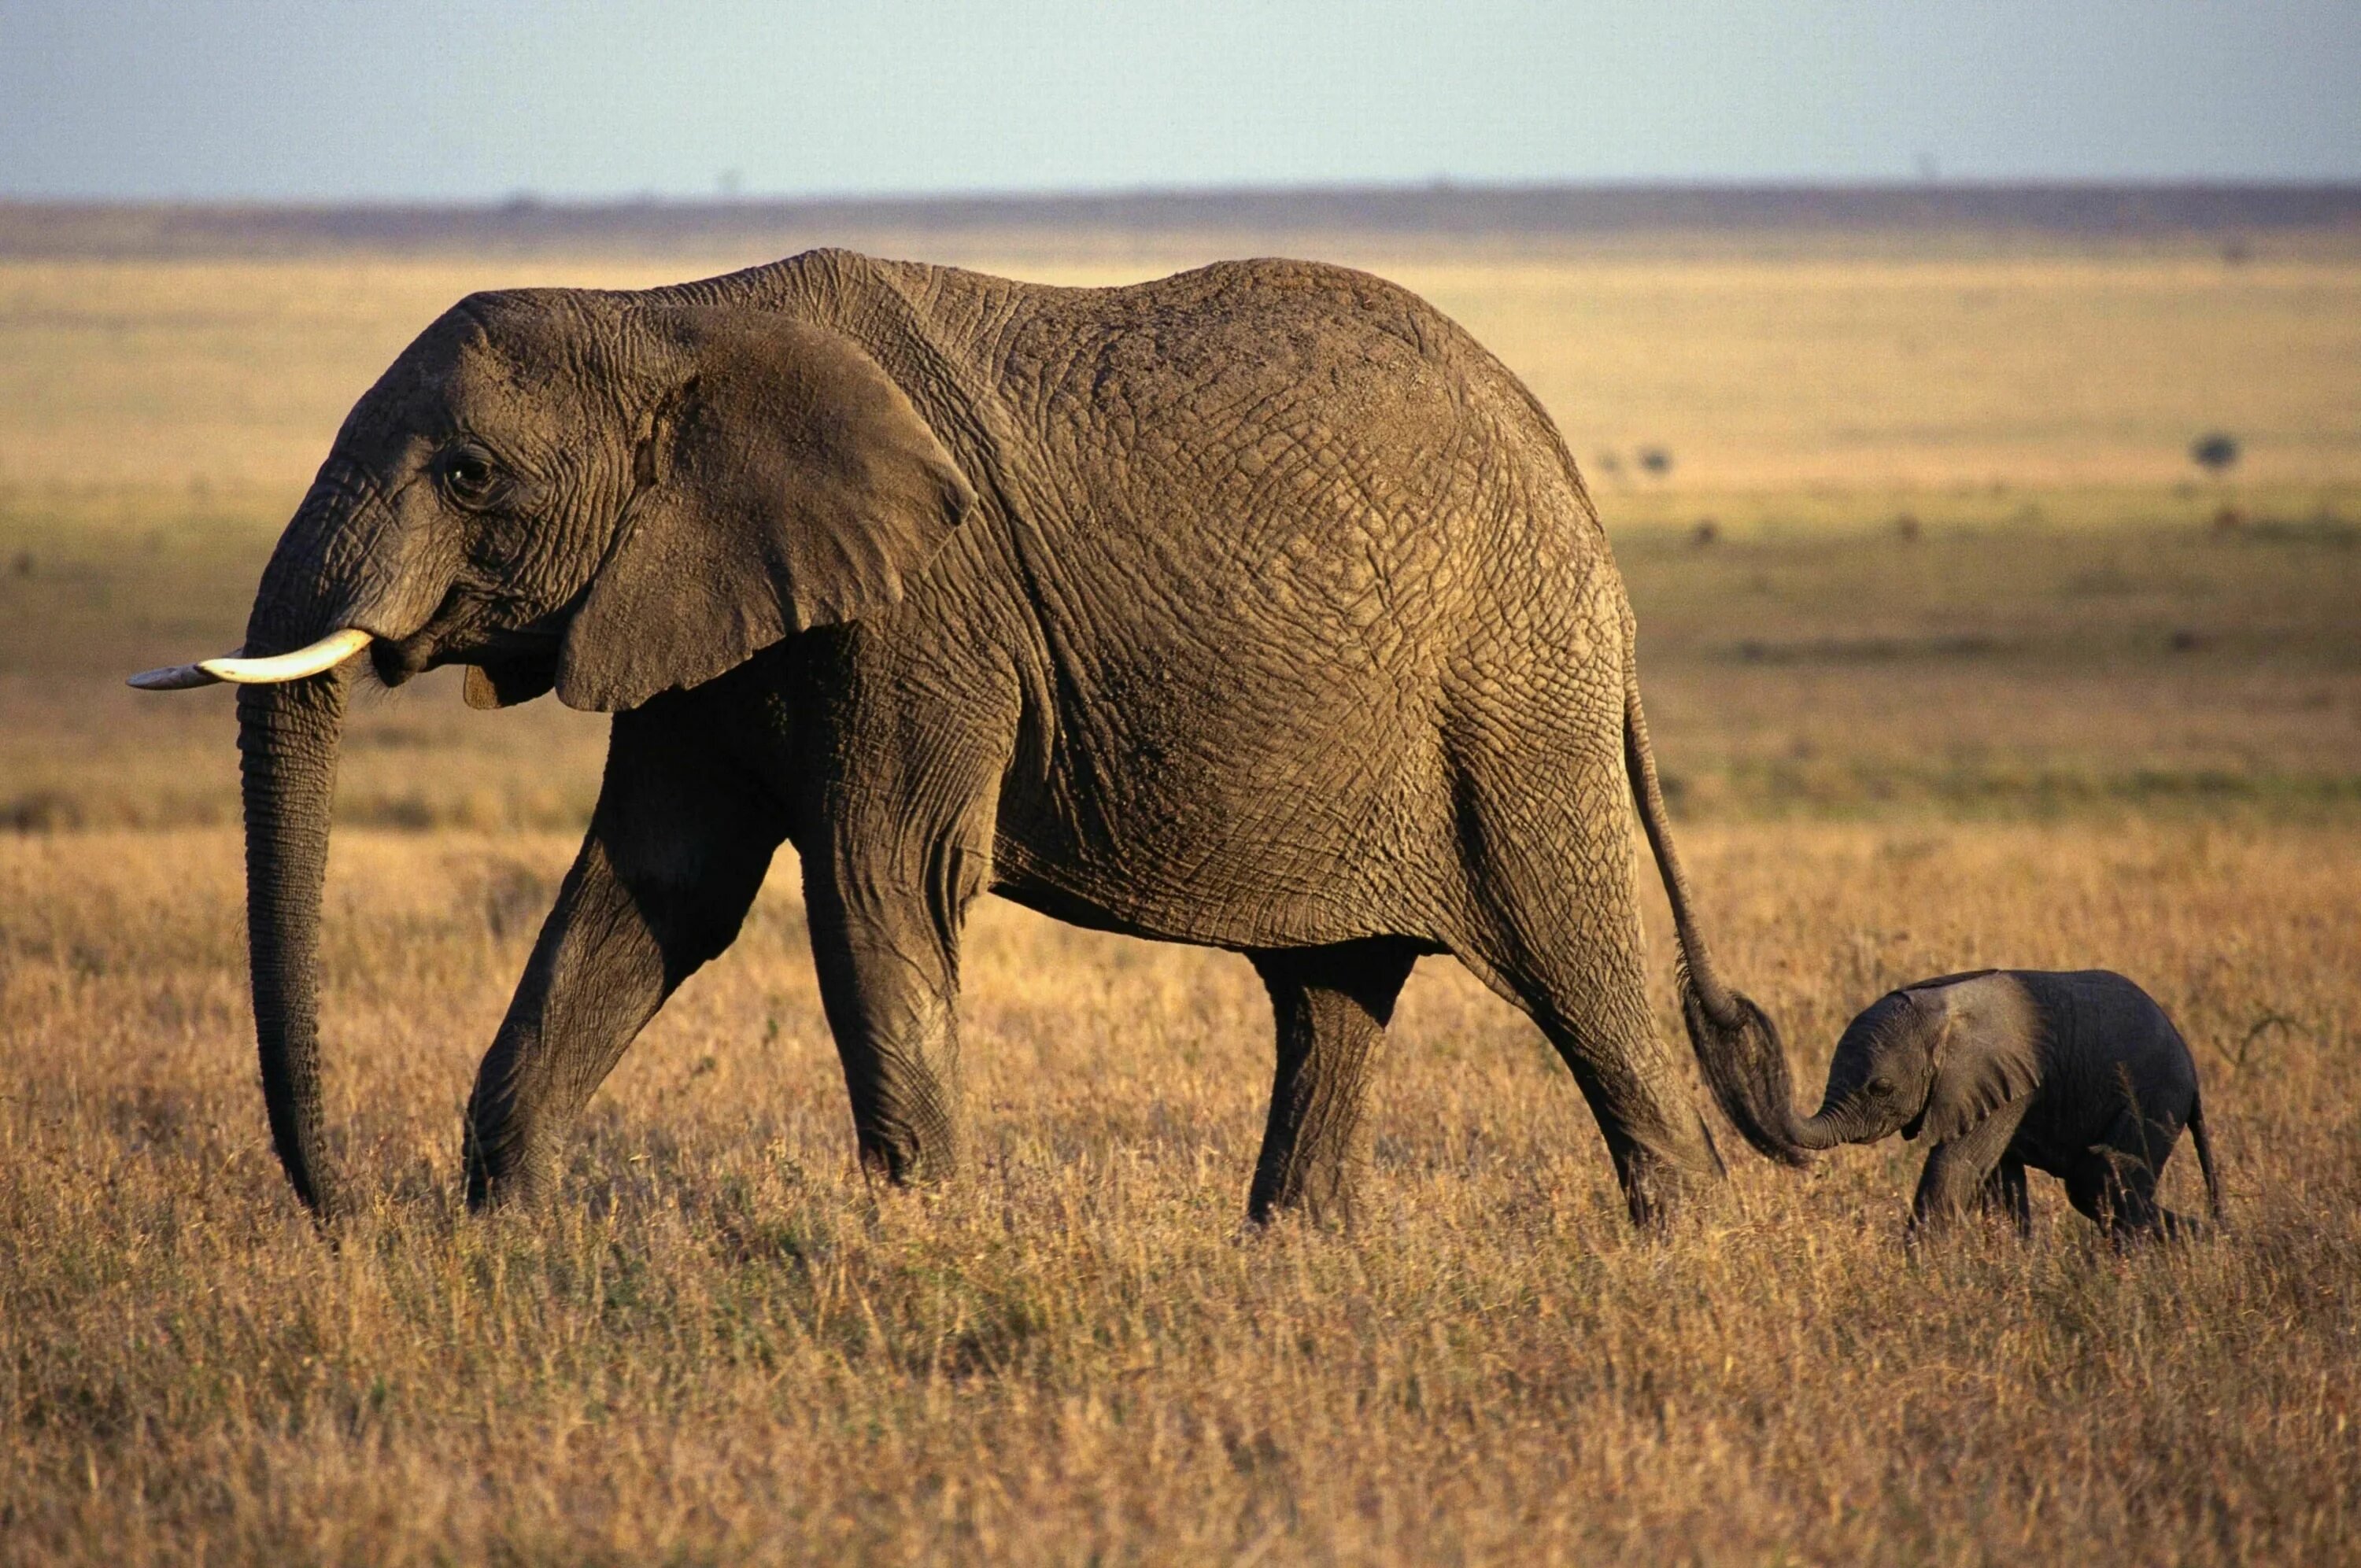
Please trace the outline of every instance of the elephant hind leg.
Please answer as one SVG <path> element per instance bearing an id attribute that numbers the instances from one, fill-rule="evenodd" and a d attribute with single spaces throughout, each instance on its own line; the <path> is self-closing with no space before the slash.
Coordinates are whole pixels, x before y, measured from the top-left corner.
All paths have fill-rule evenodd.
<path id="1" fill-rule="evenodd" d="M 1571 1071 L 1605 1139 L 1633 1223 L 1651 1232 L 1665 1230 L 1697 1187 L 1720 1179 L 1724 1169 L 1705 1124 L 1690 1100 L 1653 1020 L 1635 954 L 1627 982 L 1585 993 L 1541 992 L 1527 1007 Z"/>
<path id="2" fill-rule="evenodd" d="M 1436 922 L 1438 937 L 1468 969 L 1534 1020 L 1568 1067 L 1602 1133 L 1631 1217 L 1643 1230 L 1664 1230 L 1694 1190 L 1719 1180 L 1723 1168 L 1692 1095 L 1690 1080 L 1657 1024 L 1651 999 L 1638 880 L 1637 831 L 1624 756 L 1624 691 L 1618 664 L 1609 681 L 1577 662 L 1538 664 L 1564 674 L 1549 690 L 1533 692 L 1512 717 L 1494 713 L 1457 733 L 1450 790 L 1456 895 Z"/>
<path id="3" fill-rule="evenodd" d="M 1647 991 L 1645 957 L 1626 815 L 1604 826 L 1573 824 L 1532 840 L 1553 847 L 1547 853 L 1526 852 L 1497 834 L 1484 839 L 1482 859 L 1470 870 L 1492 916 L 1455 953 L 1496 991 L 1532 1015 L 1566 1064 L 1601 1130 L 1634 1223 L 1646 1230 L 1664 1230 L 1693 1190 L 1721 1179 L 1723 1167 L 1673 1054 L 1656 1025 Z"/>
<path id="4" fill-rule="evenodd" d="M 2118 1242 L 2159 1236 L 2169 1239 L 2187 1239 L 2203 1234 L 2202 1223 L 2164 1208 L 2155 1198 L 2162 1169 L 2179 1135 L 2179 1126 L 2146 1120 L 2135 1107 L 2125 1109 L 2103 1141 L 2092 1146 L 2076 1163 L 2067 1178 L 2068 1196 L 2073 1206 Z"/>
<path id="5" fill-rule="evenodd" d="M 1316 1219 L 1349 1219 L 1353 1182 L 1361 1156 L 1360 1131 L 1374 1058 L 1401 989 L 1422 948 L 1401 938 L 1368 938 L 1316 948 L 1258 950 L 1249 954 L 1272 999 L 1277 1032 L 1277 1065 L 1267 1128 L 1248 1200 L 1248 1221 L 1259 1224 L 1283 1211 L 1301 1208 Z"/>

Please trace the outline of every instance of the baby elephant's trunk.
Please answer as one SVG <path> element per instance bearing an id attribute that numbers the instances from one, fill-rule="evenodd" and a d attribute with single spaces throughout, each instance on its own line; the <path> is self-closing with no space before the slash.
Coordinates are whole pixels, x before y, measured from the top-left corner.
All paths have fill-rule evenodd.
<path id="1" fill-rule="evenodd" d="M 1806 1150 L 1822 1151 L 1834 1147 L 1844 1141 L 1842 1126 L 1829 1110 L 1824 1110 L 1818 1113 L 1798 1120 L 1794 1126 L 1795 1142 Z"/>

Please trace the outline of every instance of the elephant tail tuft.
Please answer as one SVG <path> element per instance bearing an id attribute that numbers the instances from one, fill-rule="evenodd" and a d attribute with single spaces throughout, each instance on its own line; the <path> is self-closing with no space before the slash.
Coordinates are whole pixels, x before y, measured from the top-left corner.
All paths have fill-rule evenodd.
<path id="1" fill-rule="evenodd" d="M 1676 976 L 1685 1021 L 1704 1079 L 1725 1115 L 1751 1146 L 1769 1159 L 1800 1168 L 1809 1161 L 1795 1130 L 1792 1081 L 1783 1043 L 1774 1022 L 1750 998 L 1740 992 L 1724 992 L 1721 1009 L 1710 1009 L 1694 981 L 1685 954 Z"/>
<path id="2" fill-rule="evenodd" d="M 1673 841 L 1640 698 L 1635 663 L 1626 662 L 1625 740 L 1627 767 L 1638 813 L 1666 890 L 1680 948 L 1676 977 L 1686 1024 L 1706 1082 L 1725 1115 L 1750 1146 L 1767 1158 L 1791 1166 L 1806 1165 L 1808 1157 L 1797 1135 L 1790 1070 L 1777 1027 L 1754 1001 L 1723 985 L 1708 948 Z"/>

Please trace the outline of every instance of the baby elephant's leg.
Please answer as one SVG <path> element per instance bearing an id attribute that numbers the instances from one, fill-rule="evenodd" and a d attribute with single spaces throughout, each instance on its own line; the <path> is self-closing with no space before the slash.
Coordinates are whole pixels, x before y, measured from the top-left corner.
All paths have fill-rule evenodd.
<path id="1" fill-rule="evenodd" d="M 2156 1186 L 2180 1129 L 2175 1123 L 2148 1121 L 2135 1108 L 2127 1106 L 2103 1141 L 2091 1146 L 2067 1176 L 2068 1197 L 2074 1207 L 2119 1242 L 2147 1237 L 2187 1238 L 2202 1233 L 2203 1227 L 2197 1221 L 2165 1209 L 2156 1201 Z"/>
<path id="2" fill-rule="evenodd" d="M 1935 1147 L 1927 1159 L 1914 1201 L 1912 1229 L 1914 1234 L 1934 1234 L 1948 1228 L 1982 1201 L 1989 1180 L 1994 1179 L 2024 1113 L 2021 1105 L 2005 1105 L 1956 1138 Z"/>
<path id="3" fill-rule="evenodd" d="M 2007 1220 L 2021 1236 L 2029 1236 L 2031 1233 L 2030 1211 L 2025 1165 L 2019 1160 L 2004 1157 L 1987 1179 L 1980 1193 L 1980 1203 L 1985 1212 Z"/>

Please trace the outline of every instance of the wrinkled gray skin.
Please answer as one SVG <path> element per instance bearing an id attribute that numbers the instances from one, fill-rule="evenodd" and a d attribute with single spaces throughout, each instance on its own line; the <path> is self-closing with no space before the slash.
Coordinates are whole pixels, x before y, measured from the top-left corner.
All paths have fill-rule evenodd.
<path id="1" fill-rule="evenodd" d="M 1995 970 L 1926 981 L 1889 993 L 1856 1017 L 1838 1042 L 1821 1112 L 1797 1124 L 1798 1140 L 1810 1148 L 1877 1141 L 1896 1131 L 1931 1143 L 1914 1203 L 1914 1229 L 1941 1228 L 1978 1206 L 2008 1217 L 2023 1234 L 2031 1226 L 2025 1171 L 2029 1168 L 2061 1178 L 2074 1207 L 2116 1236 L 2181 1233 L 2195 1223 L 2157 1204 L 2155 1187 L 2185 1124 L 2191 1131 L 2217 1223 L 2221 1201 L 2191 1054 L 2162 1008 L 2133 981 L 2109 971 Z"/>
<path id="2" fill-rule="evenodd" d="M 1531 395 L 1458 327 L 1400 288 L 1345 269 L 1279 260 L 1225 264 L 1129 289 L 1062 290 L 818 251 L 733 276 L 639 293 L 537 290 L 471 296 L 426 330 L 355 408 L 262 578 L 246 652 L 265 655 L 358 627 L 387 685 L 457 662 L 479 707 L 556 695 L 616 716 L 596 815 L 478 1077 L 466 1121 L 468 1199 L 478 1204 L 546 1192 L 567 1124 L 674 988 L 730 944 L 781 841 L 800 853 L 818 979 L 846 1075 L 862 1158 L 895 1182 L 940 1179 L 957 1165 L 954 1015 L 962 919 L 987 889 L 1076 924 L 1246 952 L 1271 992 L 1279 1032 L 1276 1084 L 1249 1211 L 1340 1204 L 1370 1066 L 1400 988 L 1420 955 L 1447 950 L 1536 1019 L 1567 1062 L 1603 1130 L 1635 1218 L 1655 1221 L 1718 1163 L 1646 1003 L 1631 828 L 1633 792 L 1678 916 L 1686 1012 L 1708 1081 L 1743 1134 L 1775 1158 L 1796 1155 L 1784 1059 L 1768 1019 L 1716 977 L 1666 834 L 1637 689 L 1631 609 L 1575 464 Z M 255 1009 L 275 1143 L 298 1193 L 324 1214 L 340 1200 L 320 1117 L 316 936 L 339 728 L 356 659 L 322 676 L 240 691 Z"/>

